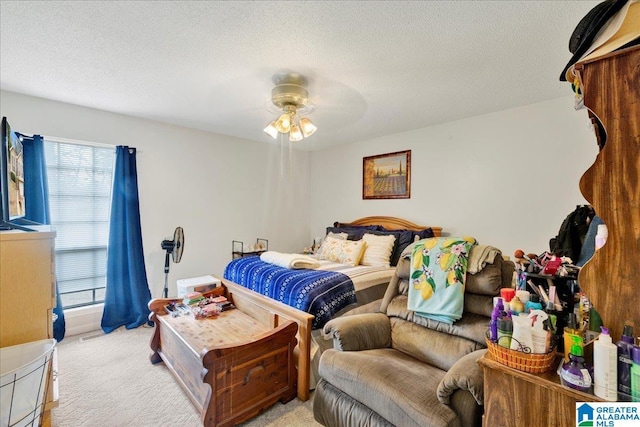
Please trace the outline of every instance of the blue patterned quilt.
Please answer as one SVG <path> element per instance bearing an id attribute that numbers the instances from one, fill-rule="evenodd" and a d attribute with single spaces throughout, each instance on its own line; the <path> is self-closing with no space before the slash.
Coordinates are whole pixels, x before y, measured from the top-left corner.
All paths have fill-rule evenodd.
<path id="1" fill-rule="evenodd" d="M 314 315 L 315 317 L 312 323 L 312 329 L 319 329 L 338 312 L 345 307 L 356 302 L 355 288 L 351 279 L 343 273 L 331 271 L 299 269 L 297 270 L 285 268 L 261 261 L 260 256 L 251 256 L 233 260 L 225 267 L 224 278 L 266 296 L 298 309 Z"/>

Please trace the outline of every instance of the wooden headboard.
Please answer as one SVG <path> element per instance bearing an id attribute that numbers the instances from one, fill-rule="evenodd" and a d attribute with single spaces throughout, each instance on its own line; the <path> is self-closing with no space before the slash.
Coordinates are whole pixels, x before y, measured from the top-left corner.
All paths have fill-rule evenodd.
<path id="1" fill-rule="evenodd" d="M 420 231 L 431 228 L 435 237 L 441 236 L 442 227 L 430 226 L 424 226 L 418 225 L 406 220 L 399 218 L 387 216 L 371 216 L 367 217 L 364 217 L 348 223 L 338 222 L 334 222 L 334 227 L 362 226 L 373 225 L 380 225 L 389 230 L 394 230 L 405 229 L 415 231 Z"/>

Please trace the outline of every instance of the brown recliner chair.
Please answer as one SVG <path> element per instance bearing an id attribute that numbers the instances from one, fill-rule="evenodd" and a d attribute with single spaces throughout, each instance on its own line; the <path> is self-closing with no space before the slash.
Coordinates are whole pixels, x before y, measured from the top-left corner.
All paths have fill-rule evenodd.
<path id="1" fill-rule="evenodd" d="M 407 309 L 407 292 L 409 284 L 410 265 L 407 256 L 411 251 L 412 244 L 404 253 L 383 299 L 378 312 L 347 315 L 332 320 L 324 326 L 324 335 L 333 339 L 334 348 L 323 352 L 319 366 L 320 380 L 316 388 L 314 398 L 314 418 L 324 426 L 376 426 L 395 425 L 400 427 L 421 426 L 480 426 L 483 412 L 483 372 L 476 362 L 486 351 L 485 340 L 493 304 L 493 297 L 499 294 L 500 287 L 511 287 L 514 269 L 513 262 L 504 261 L 500 253 L 475 274 L 467 273 L 463 317 L 451 325 L 420 317 Z M 477 245 L 472 250 L 482 250 Z"/>

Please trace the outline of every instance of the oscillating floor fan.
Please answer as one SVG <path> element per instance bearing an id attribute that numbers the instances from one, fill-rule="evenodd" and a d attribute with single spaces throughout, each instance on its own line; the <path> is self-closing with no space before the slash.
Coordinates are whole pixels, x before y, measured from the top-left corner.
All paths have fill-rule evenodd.
<path id="1" fill-rule="evenodd" d="M 161 244 L 162 249 L 166 250 L 164 273 L 165 271 L 164 298 L 168 298 L 168 277 L 170 261 L 170 255 L 174 263 L 179 263 L 181 259 L 184 247 L 184 233 L 182 227 L 177 227 L 174 232 L 173 240 L 163 240 Z"/>

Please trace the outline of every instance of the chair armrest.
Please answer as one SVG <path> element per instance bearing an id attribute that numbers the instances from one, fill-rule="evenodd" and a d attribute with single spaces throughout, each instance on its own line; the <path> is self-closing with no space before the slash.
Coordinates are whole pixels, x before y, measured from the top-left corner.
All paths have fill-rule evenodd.
<path id="1" fill-rule="evenodd" d="M 353 315 L 340 317 L 333 319 L 326 323 L 323 329 L 323 334 L 326 339 L 333 339 L 333 347 L 338 350 L 345 351 L 357 351 L 370 349 L 391 347 L 391 331 L 389 318 L 383 313 L 363 313 Z"/>
<path id="2" fill-rule="evenodd" d="M 479 405 L 483 405 L 484 393 L 483 395 L 484 374 L 483 369 L 477 364 L 477 360 L 481 358 L 487 350 L 478 350 L 468 354 L 457 361 L 445 375 L 438 386 L 437 393 L 438 399 L 445 404 L 449 404 L 451 395 L 458 390 L 465 390 L 469 391 Z"/>
<path id="3" fill-rule="evenodd" d="M 343 316 L 367 313 L 381 313 L 380 307 L 383 299 L 379 299 L 357 307 L 347 311 L 341 316 Z"/>

